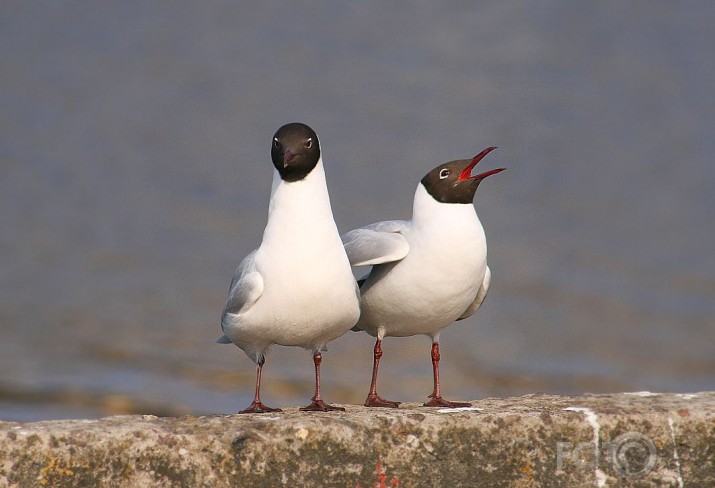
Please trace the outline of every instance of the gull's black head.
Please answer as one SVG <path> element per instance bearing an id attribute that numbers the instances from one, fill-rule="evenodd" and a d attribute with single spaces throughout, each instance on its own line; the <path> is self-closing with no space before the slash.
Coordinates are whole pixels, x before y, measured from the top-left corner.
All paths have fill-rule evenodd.
<path id="1" fill-rule="evenodd" d="M 443 203 L 462 203 L 467 204 L 472 203 L 479 183 L 488 176 L 501 172 L 506 168 L 496 169 L 472 176 L 471 171 L 477 165 L 479 161 L 497 147 L 489 147 L 470 160 L 456 160 L 439 165 L 424 176 L 421 182 L 429 194 L 437 201 Z"/>
<path id="2" fill-rule="evenodd" d="M 305 178 L 316 166 L 320 157 L 320 147 L 317 135 L 313 129 L 303 123 L 291 123 L 283 126 L 275 133 L 272 141 L 271 154 L 273 164 L 284 181 L 289 182 L 299 181 Z"/>

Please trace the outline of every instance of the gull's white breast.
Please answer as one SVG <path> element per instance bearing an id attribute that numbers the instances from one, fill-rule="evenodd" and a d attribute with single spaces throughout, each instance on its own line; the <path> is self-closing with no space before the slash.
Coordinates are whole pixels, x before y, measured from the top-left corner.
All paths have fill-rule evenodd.
<path id="1" fill-rule="evenodd" d="M 446 204 L 435 201 L 420 184 L 416 192 L 413 218 L 404 234 L 409 244 L 409 253 L 400 261 L 375 267 L 362 289 L 360 327 L 374 336 L 381 327 L 387 336 L 408 336 L 418 334 L 434 335 L 460 317 L 473 301 L 482 283 L 486 270 L 486 241 L 483 229 L 472 204 Z"/>

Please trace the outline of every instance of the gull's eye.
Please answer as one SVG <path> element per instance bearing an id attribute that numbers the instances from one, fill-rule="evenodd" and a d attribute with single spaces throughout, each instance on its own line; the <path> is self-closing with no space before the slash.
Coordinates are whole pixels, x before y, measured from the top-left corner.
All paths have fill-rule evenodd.
<path id="1" fill-rule="evenodd" d="M 448 177 L 449 175 L 449 170 L 445 168 L 440 171 L 439 176 L 440 179 L 444 179 Z"/>
<path id="2" fill-rule="evenodd" d="M 280 147 L 280 143 L 278 137 L 274 138 L 273 144 L 276 149 L 279 149 Z"/>
<path id="3" fill-rule="evenodd" d="M 313 144 L 313 142 L 312 138 L 308 138 L 306 142 L 305 143 L 305 147 L 308 149 L 312 148 Z"/>

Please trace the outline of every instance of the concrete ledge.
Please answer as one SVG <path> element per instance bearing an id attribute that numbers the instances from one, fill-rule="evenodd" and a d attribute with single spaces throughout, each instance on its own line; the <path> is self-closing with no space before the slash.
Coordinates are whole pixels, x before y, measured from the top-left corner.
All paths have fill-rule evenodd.
<path id="1" fill-rule="evenodd" d="M 279 414 L 268 414 L 167 418 L 148 416 L 119 416 L 96 420 L 77 420 L 24 423 L 0 422 L 0 486 L 103 487 L 151 486 L 202 487 L 338 486 L 342 487 L 411 486 L 455 487 L 460 486 L 715 486 L 715 392 L 691 394 L 632 393 L 570 397 L 540 395 L 475 401 L 473 410 L 439 410 L 409 404 L 395 410 L 346 405 L 345 413 L 303 413 L 292 407 Z"/>

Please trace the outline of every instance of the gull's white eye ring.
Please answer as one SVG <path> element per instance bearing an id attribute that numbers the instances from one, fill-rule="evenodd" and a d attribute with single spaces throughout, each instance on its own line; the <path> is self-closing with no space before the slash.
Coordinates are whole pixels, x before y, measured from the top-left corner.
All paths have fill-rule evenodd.
<path id="1" fill-rule="evenodd" d="M 439 176 L 440 179 L 444 179 L 448 177 L 449 175 L 449 170 L 445 168 L 440 171 Z"/>

